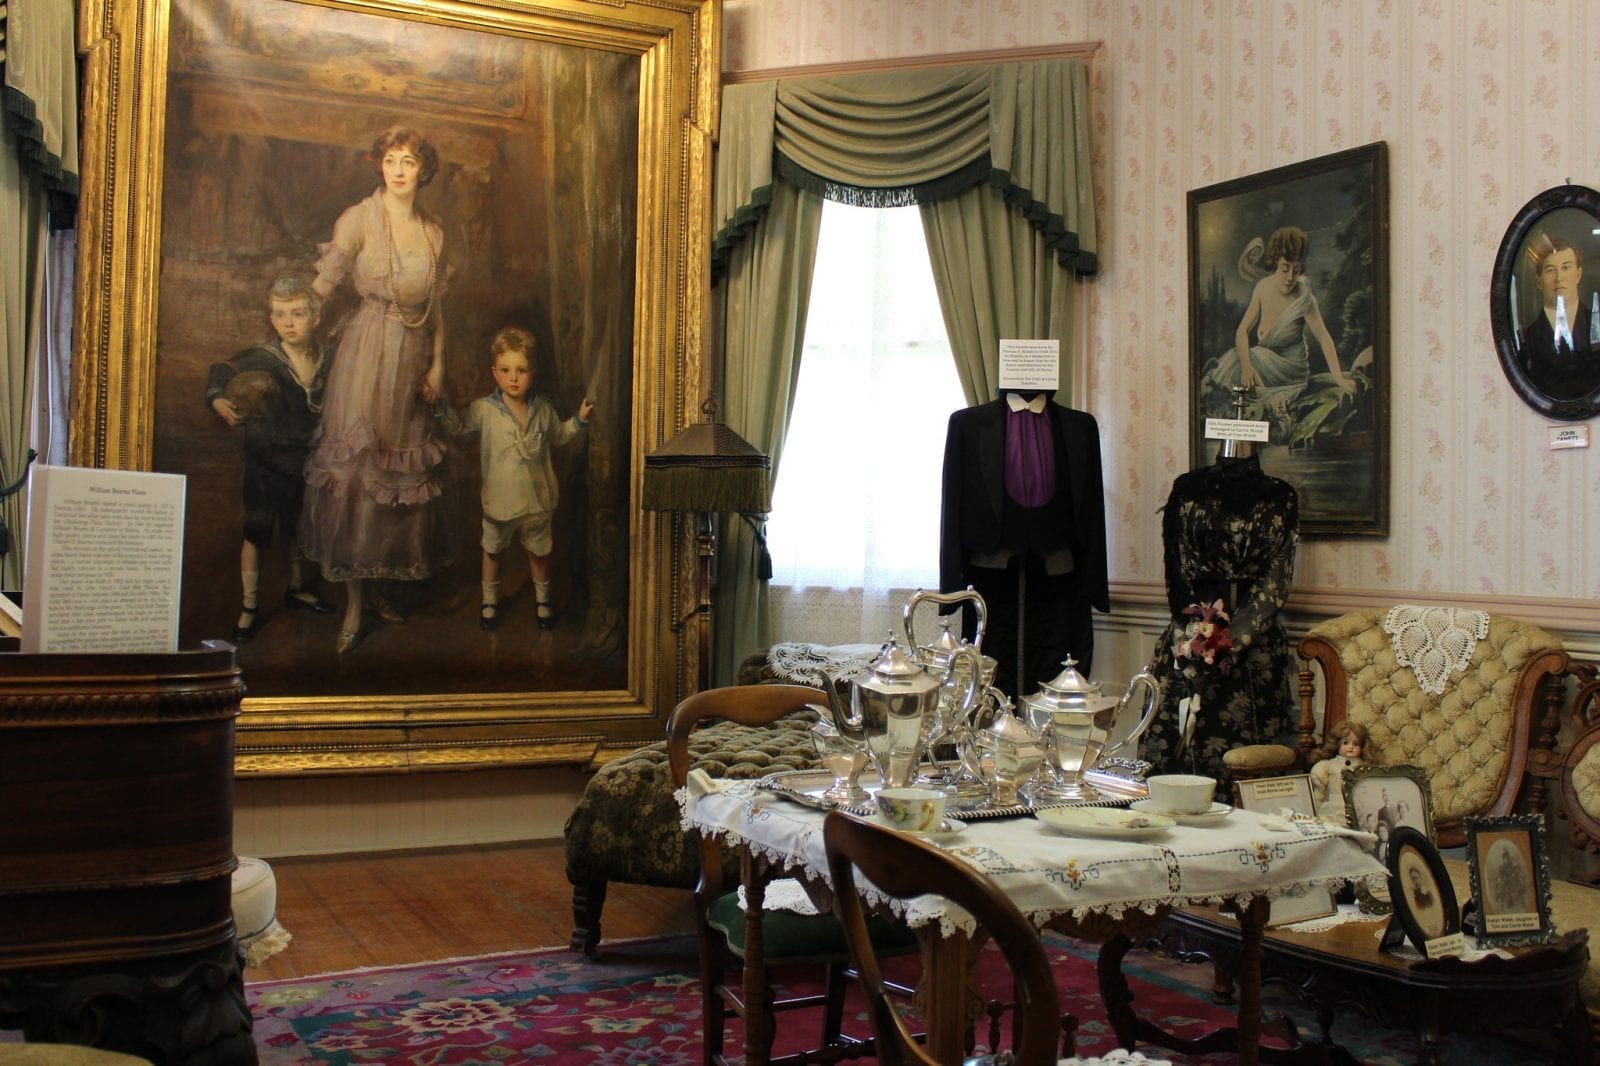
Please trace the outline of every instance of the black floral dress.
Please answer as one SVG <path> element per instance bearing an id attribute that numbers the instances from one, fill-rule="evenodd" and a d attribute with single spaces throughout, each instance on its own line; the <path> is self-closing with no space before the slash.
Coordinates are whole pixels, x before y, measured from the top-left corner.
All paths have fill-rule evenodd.
<path id="1" fill-rule="evenodd" d="M 1221 760 L 1226 750 L 1243 744 L 1291 742 L 1297 721 L 1290 650 L 1277 616 L 1291 589 L 1298 535 L 1298 497 L 1292 485 L 1263 473 L 1255 456 L 1228 460 L 1181 475 L 1175 482 L 1162 516 L 1165 571 L 1171 620 L 1158 643 L 1152 670 L 1162 682 L 1162 703 L 1143 742 L 1143 757 L 1153 765 L 1153 773 L 1180 772 L 1210 775 L 1219 781 L 1218 796 L 1226 796 L 1232 785 Z M 1221 599 L 1234 651 L 1209 666 L 1192 658 L 1175 659 L 1174 649 L 1193 617 L 1183 612 L 1192 605 L 1211 605 Z M 1178 702 L 1193 695 L 1200 696 L 1200 710 L 1186 744 L 1179 729 Z"/>

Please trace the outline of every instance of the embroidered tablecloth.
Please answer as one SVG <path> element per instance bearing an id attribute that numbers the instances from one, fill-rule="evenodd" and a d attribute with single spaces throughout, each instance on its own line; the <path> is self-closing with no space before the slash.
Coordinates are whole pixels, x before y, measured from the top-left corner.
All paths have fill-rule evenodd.
<path id="1" fill-rule="evenodd" d="M 970 821 L 962 832 L 939 840 L 941 848 L 978 868 L 1004 890 L 1030 920 L 1041 926 L 1051 918 L 1141 910 L 1152 914 L 1161 907 L 1217 902 L 1238 897 L 1297 895 L 1316 885 L 1335 889 L 1345 881 L 1386 877 L 1384 867 L 1371 857 L 1372 835 L 1312 820 L 1296 820 L 1236 809 L 1214 827 L 1177 827 L 1138 841 L 1068 836 L 1031 817 Z M 824 884 L 828 881 L 822 830 L 824 812 L 769 795 L 749 781 L 718 783 L 716 790 L 690 798 L 687 790 L 680 791 L 684 827 L 728 838 Z M 938 920 L 943 934 L 975 931 L 971 916 L 935 896 L 907 901 L 889 900 L 863 884 L 867 899 L 900 915 L 913 928 Z"/>

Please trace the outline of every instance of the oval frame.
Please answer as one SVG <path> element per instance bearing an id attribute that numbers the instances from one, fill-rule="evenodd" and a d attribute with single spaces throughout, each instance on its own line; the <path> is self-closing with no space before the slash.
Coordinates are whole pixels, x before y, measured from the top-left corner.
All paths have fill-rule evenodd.
<path id="1" fill-rule="evenodd" d="M 1404 826 L 1395 830 L 1391 839 L 1387 863 L 1390 893 L 1395 915 L 1413 945 L 1424 957 L 1428 957 L 1427 942 L 1461 931 L 1461 916 L 1452 884 L 1440 854 L 1427 835 L 1412 827 Z M 1405 891 L 1405 874 L 1425 870 L 1436 900 L 1430 911 L 1437 911 L 1438 929 L 1427 928 L 1411 894 Z"/>
<path id="2" fill-rule="evenodd" d="M 1534 273 L 1527 265 L 1529 243 L 1554 229 L 1565 230 L 1589 266 L 1592 293 L 1595 281 L 1600 281 L 1600 193 L 1584 186 L 1560 185 L 1538 194 L 1518 212 L 1502 240 L 1494 262 L 1490 292 L 1490 320 L 1498 358 L 1506 378 L 1523 401 L 1535 410 L 1561 421 L 1581 421 L 1600 415 L 1600 382 L 1586 391 L 1551 389 L 1528 368 L 1520 323 L 1538 313 Z M 1570 221 L 1586 216 L 1589 233 L 1571 234 Z M 1596 346 L 1593 358 L 1600 359 L 1600 345 Z"/>

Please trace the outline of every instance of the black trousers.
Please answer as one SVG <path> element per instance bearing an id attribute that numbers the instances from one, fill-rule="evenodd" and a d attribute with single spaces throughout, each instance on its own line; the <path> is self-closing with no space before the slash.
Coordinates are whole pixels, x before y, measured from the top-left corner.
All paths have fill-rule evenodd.
<path id="1" fill-rule="evenodd" d="M 1092 610 L 1075 572 L 1061 575 L 1046 574 L 1041 557 L 1026 555 L 1013 559 L 1005 569 L 967 567 L 967 580 L 986 602 L 987 626 L 982 652 L 996 660 L 995 686 L 1017 703 L 1060 674 L 1068 654 L 1076 660 L 1076 669 L 1087 679 L 1092 665 L 1093 645 Z M 975 612 L 969 607 L 963 607 L 964 635 L 971 641 L 975 630 Z"/>

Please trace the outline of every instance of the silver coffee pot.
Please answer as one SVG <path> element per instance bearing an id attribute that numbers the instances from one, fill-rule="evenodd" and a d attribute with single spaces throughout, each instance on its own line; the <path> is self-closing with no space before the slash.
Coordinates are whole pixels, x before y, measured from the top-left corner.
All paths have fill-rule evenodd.
<path id="1" fill-rule="evenodd" d="M 1087 680 L 1076 669 L 1076 661 L 1069 655 L 1060 674 L 1023 701 L 1023 715 L 1033 726 L 1047 731 L 1046 758 L 1053 779 L 1039 782 L 1032 794 L 1035 800 L 1062 801 L 1090 801 L 1101 797 L 1083 778 L 1084 771 L 1092 769 L 1102 760 L 1135 743 L 1150 726 L 1160 702 L 1160 683 L 1146 666 L 1133 676 L 1121 699 L 1103 696 L 1101 684 Z M 1138 722 L 1126 738 L 1108 747 L 1106 742 L 1125 708 L 1133 703 L 1135 690 L 1143 691 Z"/>
<path id="2" fill-rule="evenodd" d="M 946 675 L 920 663 L 891 635 L 875 661 L 849 676 L 827 676 L 826 691 L 833 720 L 841 736 L 866 752 L 876 768 L 885 787 L 899 787 L 909 784 L 939 720 L 939 702 Z M 975 678 L 980 668 L 976 650 L 967 645 L 952 652 L 951 669 L 959 662 Z M 968 715 L 977 694 L 977 685 L 968 685 L 964 705 L 956 709 L 956 714 Z M 848 686 L 848 701 L 842 701 L 837 688 L 841 681 Z"/>

